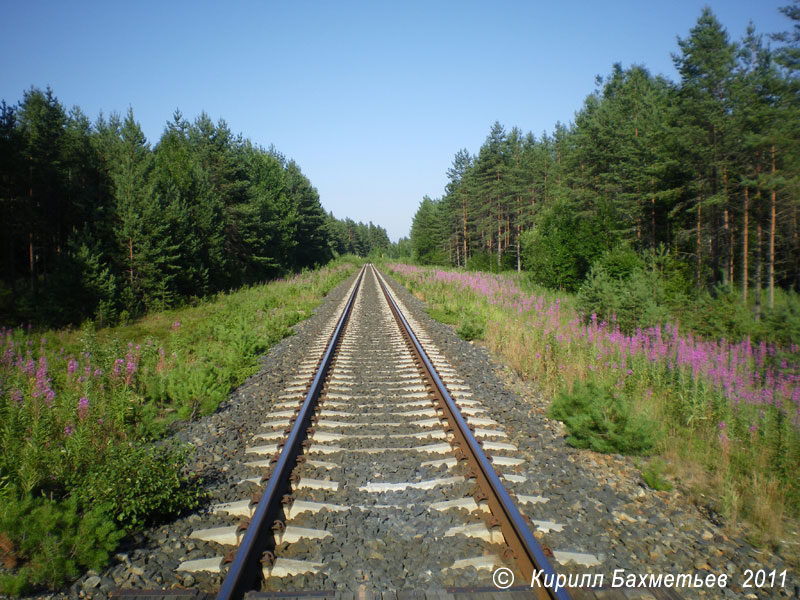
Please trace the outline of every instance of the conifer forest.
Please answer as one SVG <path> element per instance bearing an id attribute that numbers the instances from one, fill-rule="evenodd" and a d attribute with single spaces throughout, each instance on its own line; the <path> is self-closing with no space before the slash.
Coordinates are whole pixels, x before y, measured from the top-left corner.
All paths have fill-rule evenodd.
<path id="1" fill-rule="evenodd" d="M 383 227 L 337 219 L 323 210 L 317 191 L 298 165 L 274 148 L 264 149 L 231 132 L 223 120 L 215 124 L 205 113 L 190 122 L 177 110 L 153 148 L 149 145 L 131 108 L 124 117 L 114 115 L 91 122 L 77 106 L 68 111 L 51 91 L 30 88 L 17 105 L 0 104 L 0 205 L 4 218 L 0 291 L 0 316 L 5 324 L 31 320 L 42 325 L 78 324 L 87 317 L 106 325 L 208 295 L 326 263 L 336 255 L 347 253 L 363 255 L 389 247 L 389 238 Z"/>
<path id="2" fill-rule="evenodd" d="M 775 305 L 776 290 L 800 289 L 800 232 L 798 187 L 800 171 L 800 7 L 796 4 L 782 9 L 793 25 L 791 32 L 764 37 L 751 26 L 743 40 L 733 41 L 708 7 L 671 57 L 680 76 L 678 83 L 652 74 L 645 67 L 615 65 L 608 76 L 600 79 L 569 126 L 558 122 L 551 133 L 527 133 L 495 123 L 476 155 L 466 149 L 458 150 L 447 173 L 449 180 L 442 198 L 424 198 L 415 216 L 409 241 L 415 257 L 422 263 L 457 265 L 485 269 L 523 269 L 542 285 L 573 292 L 598 286 L 599 279 L 629 273 L 633 264 L 653 263 L 676 295 L 692 297 L 709 290 L 749 300 L 756 319 Z M 616 267 L 604 268 L 600 257 L 612 254 Z"/>

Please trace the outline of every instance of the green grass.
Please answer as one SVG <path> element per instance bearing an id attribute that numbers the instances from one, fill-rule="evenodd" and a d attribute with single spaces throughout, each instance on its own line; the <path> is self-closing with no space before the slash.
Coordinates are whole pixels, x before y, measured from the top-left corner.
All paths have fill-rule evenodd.
<path id="1" fill-rule="evenodd" d="M 291 278 L 218 295 L 195 306 L 154 314 L 127 325 L 97 330 L 89 323 L 77 330 L 3 330 L 0 334 L 0 589 L 0 593 L 22 593 L 40 588 L 55 589 L 86 568 L 100 568 L 109 552 L 92 553 L 87 548 L 112 549 L 123 534 L 198 506 L 203 496 L 200 484 L 185 472 L 188 449 L 146 443 L 163 435 L 170 423 L 212 413 L 229 392 L 258 369 L 258 359 L 270 346 L 291 333 L 292 325 L 309 316 L 327 293 L 357 269 L 356 259 L 340 259 L 322 269 L 302 273 Z M 55 530 L 44 525 L 48 518 L 60 524 Z"/>
<path id="2" fill-rule="evenodd" d="M 433 319 L 446 324 L 456 326 L 456 330 L 459 336 L 466 341 L 470 341 L 483 338 L 485 326 L 480 314 L 463 310 L 457 310 L 450 304 L 436 303 L 428 307 L 427 312 Z"/>
<path id="3" fill-rule="evenodd" d="M 647 462 L 647 464 L 641 467 L 642 477 L 646 484 L 652 489 L 659 491 L 671 491 L 672 485 L 664 476 L 666 469 L 666 462 L 660 458 L 656 457 Z"/>

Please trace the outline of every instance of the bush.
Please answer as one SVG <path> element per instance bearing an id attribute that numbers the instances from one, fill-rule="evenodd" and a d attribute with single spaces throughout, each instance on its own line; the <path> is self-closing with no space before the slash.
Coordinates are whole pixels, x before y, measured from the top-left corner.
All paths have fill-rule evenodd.
<path id="1" fill-rule="evenodd" d="M 669 282 L 664 263 L 670 263 L 672 258 L 663 253 L 654 253 L 647 264 L 625 241 L 607 252 L 594 263 L 578 293 L 577 307 L 587 320 L 592 313 L 608 323 L 614 322 L 624 332 L 633 332 L 637 328 L 645 328 L 668 320 L 670 315 L 669 307 L 674 304 L 683 305 L 686 301 L 677 290 L 682 287 Z"/>
<path id="2" fill-rule="evenodd" d="M 488 253 L 484 251 L 476 251 L 466 260 L 466 269 L 472 271 L 481 271 L 485 272 L 492 271 L 492 265 L 493 263 Z"/>
<path id="3" fill-rule="evenodd" d="M 128 530 L 133 530 L 153 522 L 197 508 L 204 496 L 198 481 L 191 481 L 181 473 L 187 459 L 187 454 L 185 450 L 167 446 L 150 446 L 139 444 L 110 447 L 103 463 L 88 477 L 86 482 L 77 490 L 82 501 L 89 506 L 102 506 L 120 526 Z"/>
<path id="4" fill-rule="evenodd" d="M 659 491 L 670 491 L 672 488 L 672 484 L 663 477 L 666 466 L 663 460 L 656 458 L 652 458 L 642 469 L 642 475 L 645 482 L 650 488 Z"/>
<path id="5" fill-rule="evenodd" d="M 800 297 L 795 292 L 785 292 L 781 290 L 776 290 L 776 305 L 774 309 L 765 311 L 765 322 L 769 332 L 769 337 L 777 343 L 787 346 L 800 340 Z"/>
<path id="6" fill-rule="evenodd" d="M 193 419 L 199 414 L 210 414 L 227 395 L 230 385 L 230 373 L 227 369 L 215 367 L 210 361 L 198 360 L 193 363 L 181 362 L 166 375 L 166 385 L 167 395 L 172 404 L 177 407 L 179 417 L 183 419 Z"/>
<path id="7" fill-rule="evenodd" d="M 77 498 L 71 497 L 61 503 L 47 499 L 27 497 L 21 500 L 7 498 L 0 510 L 0 554 L 7 572 L 0 575 L 0 593 L 14 595 L 25 593 L 36 587 L 55 589 L 87 569 L 102 570 L 124 532 L 117 528 L 101 506 L 81 514 Z M 21 568 L 15 568 L 21 562 Z"/>
<path id="8" fill-rule="evenodd" d="M 692 311 L 683 316 L 681 322 L 695 332 L 707 338 L 723 338 L 736 340 L 749 336 L 755 339 L 759 339 L 763 333 L 763 325 L 755 321 L 748 307 L 741 301 L 741 293 L 721 285 L 708 292 L 702 293 L 695 301 Z"/>
<path id="9" fill-rule="evenodd" d="M 667 308 L 662 304 L 663 298 L 661 283 L 656 272 L 637 268 L 625 279 L 612 278 L 600 267 L 592 271 L 578 293 L 577 306 L 587 319 L 592 313 L 609 323 L 615 323 L 624 332 L 633 332 L 637 328 L 645 328 L 667 320 L 669 316 Z"/>
<path id="10" fill-rule="evenodd" d="M 627 279 L 631 277 L 635 271 L 644 269 L 645 265 L 643 260 L 630 245 L 627 241 L 622 241 L 613 248 L 602 255 L 598 260 L 593 263 L 593 268 L 598 268 L 612 278 L 617 279 Z"/>
<path id="11" fill-rule="evenodd" d="M 556 200 L 543 207 L 537 218 L 537 227 L 523 233 L 520 241 L 523 267 L 534 282 L 553 289 L 577 291 L 593 263 L 614 241 L 607 231 L 600 215 L 588 216 L 581 215 L 576 203 L 571 200 Z"/>
<path id="12" fill-rule="evenodd" d="M 634 414 L 629 399 L 620 391 L 615 391 L 610 387 L 578 382 L 574 387 L 572 392 L 562 391 L 550 406 L 550 416 L 564 422 L 568 432 L 566 440 L 571 445 L 578 448 L 590 448 L 598 452 L 642 455 L 651 453 L 655 444 L 655 427 L 645 419 Z"/>
<path id="13" fill-rule="evenodd" d="M 483 339 L 485 328 L 481 320 L 474 316 L 468 315 L 463 320 L 460 326 L 457 330 L 458 335 L 463 339 L 467 341 L 471 341 L 477 339 Z"/>

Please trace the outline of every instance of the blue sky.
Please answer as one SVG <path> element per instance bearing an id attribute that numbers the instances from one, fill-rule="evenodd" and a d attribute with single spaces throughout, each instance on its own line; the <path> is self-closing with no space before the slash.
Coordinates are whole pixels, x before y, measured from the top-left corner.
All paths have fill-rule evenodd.
<path id="1" fill-rule="evenodd" d="M 677 52 L 676 37 L 687 37 L 706 3 L 736 41 L 741 38 L 750 19 L 763 34 L 790 29 L 790 23 L 777 9 L 791 0 L 730 0 L 711 2 L 684 0 L 473 2 L 369 2 L 285 0 L 278 2 L 55 2 L 0 2 L 5 25 L 0 41 L 0 98 L 15 104 L 29 86 L 50 87 L 65 106 L 78 105 L 93 120 L 99 113 L 124 112 L 131 106 L 150 142 L 155 143 L 177 107 L 191 120 L 204 110 L 215 120 L 224 118 L 232 130 L 263 146 L 273 145 L 299 165 L 319 191 L 324 208 L 337 215 L 384 226 L 393 240 L 408 234 L 414 213 L 423 195 L 441 196 L 452 157 L 462 147 L 476 153 L 494 121 L 538 134 L 552 130 L 556 121 L 568 123 L 594 88 L 595 75 L 607 76 L 615 62 L 645 65 L 651 72 L 677 79 L 669 53 Z"/>

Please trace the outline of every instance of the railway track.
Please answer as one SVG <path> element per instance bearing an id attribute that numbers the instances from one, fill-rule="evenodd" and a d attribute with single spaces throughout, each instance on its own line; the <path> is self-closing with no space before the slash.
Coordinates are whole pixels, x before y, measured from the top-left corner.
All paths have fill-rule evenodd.
<path id="1" fill-rule="evenodd" d="M 310 348 L 247 448 L 245 463 L 253 475 L 240 482 L 241 499 L 213 506 L 214 522 L 194 529 L 190 538 L 221 550 L 216 554 L 184 561 L 177 567 L 181 572 L 226 571 L 217 599 L 225 600 L 260 591 L 298 589 L 324 573 L 327 588 L 380 592 L 382 588 L 444 589 L 455 578 L 467 585 L 488 585 L 493 571 L 502 566 L 522 581 L 530 581 L 534 572 L 556 574 L 515 504 L 542 500 L 535 497 L 512 497 L 502 480 L 514 482 L 515 448 L 412 318 L 404 314 L 376 269 L 367 264 L 356 279 L 336 313 Z M 566 591 L 536 586 L 538 598 L 568 598 Z M 367 552 L 348 552 L 362 546 Z"/>
<path id="2" fill-rule="evenodd" d="M 511 420 L 508 435 L 492 415 L 497 403 L 483 391 L 476 397 L 373 266 L 366 264 L 339 300 L 324 309 L 322 324 L 302 333 L 289 362 L 283 361 L 263 392 L 258 377 L 209 423 L 198 425 L 186 440 L 213 446 L 204 452 L 205 460 L 213 454 L 214 496 L 223 501 L 175 522 L 174 533 L 162 528 L 150 550 L 134 550 L 134 565 L 124 553 L 116 558 L 129 566 L 124 578 L 134 589 L 118 589 L 110 596 L 122 600 L 166 600 L 179 596 L 205 600 L 238 598 L 300 600 L 495 600 L 502 589 L 506 600 L 528 599 L 595 600 L 606 597 L 669 600 L 681 598 L 671 589 L 633 586 L 611 590 L 595 568 L 603 564 L 604 555 L 570 551 L 541 548 L 530 530 L 550 540 L 550 532 L 564 532 L 557 546 L 572 545 L 565 524 L 523 518 L 519 506 L 532 516 L 562 511 L 545 497 L 528 495 L 540 489 L 530 467 L 548 457 L 518 449 L 512 441 L 524 444 Z M 124 568 L 121 564 L 111 570 L 115 580 Z M 202 430 L 217 437 L 192 437 Z M 557 576 L 550 559 L 564 570 Z"/>
<path id="3" fill-rule="evenodd" d="M 459 367 L 454 369 L 399 299 L 393 299 L 379 272 L 367 265 L 340 299 L 323 307 L 308 327 L 280 345 L 266 364 L 270 366 L 232 395 L 231 401 L 209 419 L 189 426 L 183 440 L 197 445 L 199 457 L 194 469 L 213 476 L 209 488 L 220 503 L 157 528 L 114 557 L 118 564 L 107 573 L 119 587 L 111 596 L 123 600 L 164 600 L 178 596 L 205 600 L 248 597 L 290 600 L 491 600 L 510 580 L 493 578 L 500 568 L 514 574 L 515 585 L 503 599 L 540 598 L 678 600 L 680 596 L 671 582 L 659 587 L 662 577 L 691 577 L 693 582 L 714 574 L 705 563 L 709 544 L 694 551 L 694 567 L 651 566 L 662 550 L 652 543 L 632 543 L 658 527 L 662 512 L 638 513 L 648 500 L 636 482 L 625 482 L 618 497 L 606 473 L 601 486 L 582 474 L 573 452 L 558 452 L 558 430 L 520 404 L 518 395 L 495 383 L 478 352 L 433 327 L 431 331 Z M 560 577 L 568 576 L 569 590 L 546 588 L 556 577 L 548 559 L 559 565 Z M 718 588 L 693 589 L 688 597 L 717 597 Z M 677 558 L 685 548 L 667 540 L 664 547 Z M 535 517 L 562 521 L 527 521 L 516 507 Z M 555 550 L 538 547 L 530 529 Z M 459 372 L 474 385 L 476 397 L 459 376 Z M 635 529 L 618 533 L 630 522 Z"/>

